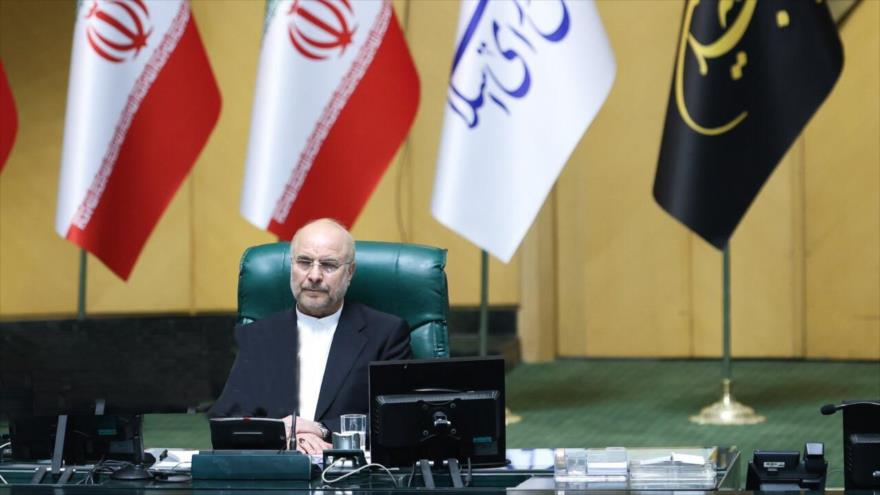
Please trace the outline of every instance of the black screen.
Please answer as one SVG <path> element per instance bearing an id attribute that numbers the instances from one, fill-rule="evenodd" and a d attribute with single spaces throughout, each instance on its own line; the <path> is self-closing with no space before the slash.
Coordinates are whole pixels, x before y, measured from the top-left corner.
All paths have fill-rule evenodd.
<path id="1" fill-rule="evenodd" d="M 409 466 L 421 459 L 438 460 L 453 458 L 479 466 L 505 464 L 504 389 L 504 361 L 500 358 L 452 358 L 379 362 L 371 363 L 369 373 L 371 433 L 371 452 L 373 462 L 395 466 Z"/>
<path id="2" fill-rule="evenodd" d="M 104 459 L 131 461 L 135 459 L 136 450 L 140 445 L 139 439 L 142 434 L 142 420 L 141 415 L 73 415 L 68 417 L 64 443 L 63 458 L 70 464 L 83 464 Z M 57 416 L 31 416 L 10 421 L 10 437 L 12 445 L 12 457 L 17 460 L 32 461 L 48 459 L 52 457 L 56 438 Z"/>
<path id="3" fill-rule="evenodd" d="M 144 317 L 0 323 L 0 419 L 8 419 L 14 458 L 22 460 L 48 459 L 53 454 L 59 415 L 67 415 L 63 457 L 69 464 L 104 459 L 131 460 L 141 444 L 141 413 L 183 412 L 204 409 L 220 394 L 234 356 L 230 318 L 206 318 L 192 321 L 171 317 Z"/>

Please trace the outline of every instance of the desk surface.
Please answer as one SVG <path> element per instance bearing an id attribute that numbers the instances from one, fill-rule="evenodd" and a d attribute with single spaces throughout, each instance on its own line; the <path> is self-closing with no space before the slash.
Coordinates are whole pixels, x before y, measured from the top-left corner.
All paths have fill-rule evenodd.
<path id="1" fill-rule="evenodd" d="M 79 474 L 67 485 L 54 484 L 49 475 L 40 485 L 30 484 L 36 464 L 0 464 L 0 472 L 10 484 L 0 486 L 0 494 L 9 493 L 32 495 L 48 494 L 59 495 L 70 493 L 95 494 L 160 490 L 166 494 L 215 493 L 219 490 L 229 493 L 242 494 L 269 491 L 296 491 L 343 490 L 347 492 L 392 493 L 425 492 L 425 488 L 407 487 L 412 480 L 410 469 L 393 469 L 392 473 L 400 488 L 396 488 L 386 473 L 377 470 L 369 474 L 358 474 L 331 486 L 324 484 L 319 476 L 311 481 L 243 481 L 193 480 L 180 483 L 172 483 L 159 481 L 133 482 L 99 479 L 97 484 L 73 484 L 82 481 L 85 475 Z M 553 449 L 509 449 L 507 454 L 510 464 L 500 468 L 474 470 L 469 486 L 462 489 L 453 489 L 448 476 L 436 475 L 437 487 L 448 492 L 494 492 L 498 493 L 517 492 L 540 493 L 578 493 L 598 490 L 628 492 L 627 484 L 587 483 L 555 485 L 553 475 Z M 716 488 L 731 490 L 742 489 L 738 450 L 730 448 L 721 448 L 718 452 Z M 702 491 L 670 487 L 654 487 L 653 490 Z M 414 484 L 418 484 L 420 478 L 416 477 Z"/>

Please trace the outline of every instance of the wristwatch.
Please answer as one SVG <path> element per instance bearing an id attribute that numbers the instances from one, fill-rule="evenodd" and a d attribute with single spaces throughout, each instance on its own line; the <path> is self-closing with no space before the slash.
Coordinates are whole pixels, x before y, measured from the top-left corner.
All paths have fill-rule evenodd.
<path id="1" fill-rule="evenodd" d="M 331 436 L 331 432 L 324 424 L 319 422 L 318 426 L 320 430 L 322 439 L 326 441 L 329 441 Z"/>

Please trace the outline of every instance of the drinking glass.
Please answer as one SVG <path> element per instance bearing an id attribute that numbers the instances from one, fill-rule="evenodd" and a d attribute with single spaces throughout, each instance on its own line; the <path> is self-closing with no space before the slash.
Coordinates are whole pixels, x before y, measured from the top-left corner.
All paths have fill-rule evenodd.
<path id="1" fill-rule="evenodd" d="M 367 416 L 363 414 L 344 414 L 340 416 L 341 424 L 340 430 L 343 435 L 350 434 L 357 434 L 357 449 L 362 450 L 366 450 L 366 440 Z"/>

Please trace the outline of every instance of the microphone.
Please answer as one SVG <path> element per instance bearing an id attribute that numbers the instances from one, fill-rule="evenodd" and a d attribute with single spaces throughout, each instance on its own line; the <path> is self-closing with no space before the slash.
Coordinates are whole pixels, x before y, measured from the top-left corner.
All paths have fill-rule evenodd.
<path id="1" fill-rule="evenodd" d="M 824 404 L 820 409 L 821 414 L 825 415 L 829 415 L 833 414 L 837 411 L 840 406 L 837 406 L 833 404 Z"/>
<path id="2" fill-rule="evenodd" d="M 851 402 L 846 402 L 838 405 L 832 404 L 828 404 L 821 406 L 820 410 L 821 414 L 826 415 L 832 415 L 837 411 L 853 405 L 867 405 L 880 406 L 880 402 L 872 401 L 855 401 Z"/>

